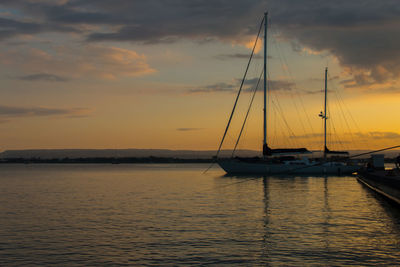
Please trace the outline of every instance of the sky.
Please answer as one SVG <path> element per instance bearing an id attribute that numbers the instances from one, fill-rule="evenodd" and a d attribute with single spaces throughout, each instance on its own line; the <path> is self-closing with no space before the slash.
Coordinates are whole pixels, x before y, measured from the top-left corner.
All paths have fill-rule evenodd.
<path id="1" fill-rule="evenodd" d="M 229 117 L 264 12 L 268 10 L 268 72 L 270 92 L 268 110 L 268 142 L 271 148 L 305 146 L 311 149 L 322 148 L 322 120 L 317 116 L 323 107 L 324 70 L 327 66 L 329 71 L 328 88 L 328 144 L 331 149 L 375 149 L 400 144 L 400 6 L 397 0 L 354 0 L 350 1 L 284 0 L 155 0 L 139 1 L 117 0 L 1 0 L 0 5 L 0 76 L 2 80 L 0 94 L 0 149 L 121 148 L 188 149 L 204 150 L 217 148 Z M 262 39 L 256 47 L 256 53 L 248 74 L 236 114 L 224 148 L 229 148 L 234 145 L 255 86 L 262 69 Z M 240 144 L 240 149 L 262 149 L 262 88 L 258 89 Z"/>

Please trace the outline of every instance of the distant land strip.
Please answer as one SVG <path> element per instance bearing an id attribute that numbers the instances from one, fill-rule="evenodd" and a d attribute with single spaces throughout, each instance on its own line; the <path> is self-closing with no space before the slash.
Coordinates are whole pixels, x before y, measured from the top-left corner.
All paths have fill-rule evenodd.
<path id="1" fill-rule="evenodd" d="M 0 153 L 0 159 L 21 158 L 29 159 L 33 158 L 48 159 L 58 159 L 71 158 L 75 159 L 82 158 L 147 158 L 151 157 L 164 158 L 195 159 L 211 159 L 216 154 L 216 150 L 180 150 L 158 149 L 135 149 L 130 149 L 36 149 L 14 150 L 7 150 Z M 238 150 L 235 155 L 246 157 L 260 156 L 262 152 L 251 150 Z M 231 153 L 231 150 L 224 150 L 219 154 L 223 157 L 230 157 Z"/>
<path id="2" fill-rule="evenodd" d="M 191 150 L 146 149 L 32 149 L 28 150 L 7 150 L 0 153 L 0 163 L 108 163 L 112 164 L 129 163 L 208 163 L 213 162 L 216 151 L 212 150 L 201 151 Z M 235 156 L 246 158 L 255 158 L 261 156 L 261 152 L 253 150 L 238 150 Z M 384 152 L 386 162 L 393 162 L 393 159 L 399 155 L 400 150 L 393 150 Z M 219 158 L 231 158 L 231 150 L 222 150 Z M 316 159 L 321 158 L 321 151 L 315 151 L 311 157 Z M 348 152 L 352 155 L 367 152 L 367 150 L 356 150 Z M 368 155 L 361 158 L 368 158 L 371 156 Z"/>
<path id="3" fill-rule="evenodd" d="M 211 163 L 216 161 L 212 158 L 206 158 L 208 159 L 200 158 L 191 158 L 191 159 L 160 157 L 155 157 L 151 156 L 149 157 L 130 157 L 114 158 L 110 157 L 80 158 L 55 158 L 51 159 L 31 158 L 6 158 L 0 159 L 0 164 L 147 164 L 158 163 L 162 164 L 175 163 Z M 385 158 L 385 163 L 394 163 L 396 158 Z M 338 157 L 333 159 L 337 161 L 341 161 L 345 162 L 347 158 L 343 158 Z M 360 162 L 367 162 L 367 158 L 357 160 Z M 259 157 L 251 157 L 258 160 L 259 160 Z M 321 159 L 315 158 L 316 161 Z"/>
<path id="4" fill-rule="evenodd" d="M 160 163 L 210 163 L 214 160 L 212 158 L 206 159 L 187 159 L 177 158 L 155 157 L 149 157 L 140 158 L 134 157 L 112 158 L 95 157 L 97 158 L 56 158 L 52 159 L 30 158 L 8 158 L 0 159 L 0 164 L 3 163 L 11 164 L 9 163 L 30 164 L 40 163 L 45 164 L 50 164 L 54 163 L 59 164 L 74 164 L 78 163 L 87 164 L 121 164 Z"/>

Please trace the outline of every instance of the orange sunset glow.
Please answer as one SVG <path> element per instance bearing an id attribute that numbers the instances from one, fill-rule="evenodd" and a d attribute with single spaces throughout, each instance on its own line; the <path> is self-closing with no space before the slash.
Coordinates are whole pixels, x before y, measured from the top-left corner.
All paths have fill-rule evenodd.
<path id="1" fill-rule="evenodd" d="M 20 1 L 0 2 L 0 58 L 2 82 L 0 94 L 0 150 L 16 149 L 77 148 L 145 148 L 207 150 L 217 149 L 235 99 L 264 11 L 268 10 L 270 15 L 268 47 L 268 74 L 272 88 L 268 108 L 268 138 L 272 147 L 304 146 L 315 150 L 322 149 L 322 121 L 317 115 L 323 108 L 324 68 L 329 68 L 328 97 L 329 109 L 328 142 L 339 149 L 375 149 L 400 144 L 400 51 L 400 18 L 390 13 L 392 1 L 377 1 L 371 5 L 339 4 L 328 2 L 307 6 L 307 1 L 293 3 L 289 1 L 233 1 L 229 6 L 207 3 L 200 7 L 189 3 L 178 5 L 156 2 L 125 2 L 120 5 L 113 1 Z M 260 85 L 239 149 L 260 150 L 262 141 L 262 102 Z M 245 83 L 245 90 L 223 148 L 231 148 L 234 144 L 250 100 L 253 83 Z M 262 38 L 257 45 L 254 63 L 249 70 L 248 80 L 257 78 L 262 68 Z M 327 15 L 321 15 L 321 10 L 325 10 Z"/>

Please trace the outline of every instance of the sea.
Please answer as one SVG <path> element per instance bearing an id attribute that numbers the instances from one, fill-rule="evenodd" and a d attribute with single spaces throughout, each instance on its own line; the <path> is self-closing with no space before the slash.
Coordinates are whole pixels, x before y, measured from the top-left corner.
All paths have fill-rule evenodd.
<path id="1" fill-rule="evenodd" d="M 355 176 L 329 177 L 287 176 L 272 177 L 254 176 L 228 176 L 216 165 L 206 172 L 208 164 L 0 164 L 0 266 L 251 266 L 400 266 L 400 209 L 359 183 Z"/>

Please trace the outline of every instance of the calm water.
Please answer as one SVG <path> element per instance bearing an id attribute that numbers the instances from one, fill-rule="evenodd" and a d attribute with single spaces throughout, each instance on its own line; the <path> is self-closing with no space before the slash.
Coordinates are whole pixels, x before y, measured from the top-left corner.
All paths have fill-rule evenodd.
<path id="1" fill-rule="evenodd" d="M 225 177 L 219 168 L 211 169 L 206 175 L 201 173 L 208 165 L 195 164 L 131 165 L 0 165 L 0 265 L 125 265 L 285 265 L 400 265 L 400 211 L 358 183 L 354 177 Z"/>

